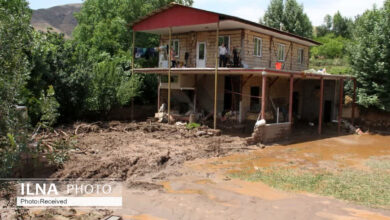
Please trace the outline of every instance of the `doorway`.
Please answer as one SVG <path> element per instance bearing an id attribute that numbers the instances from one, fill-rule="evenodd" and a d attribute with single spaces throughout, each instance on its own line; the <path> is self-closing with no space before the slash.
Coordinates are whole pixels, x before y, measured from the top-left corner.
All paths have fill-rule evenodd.
<path id="1" fill-rule="evenodd" d="M 196 67 L 201 68 L 207 67 L 206 66 L 206 43 L 204 42 L 198 42 L 197 45 L 197 52 L 196 63 Z"/>
<path id="2" fill-rule="evenodd" d="M 228 111 L 232 110 L 233 111 L 239 111 L 240 93 L 241 92 L 240 83 L 241 79 L 240 76 L 225 76 L 225 83 L 224 90 L 225 88 L 224 99 L 224 110 Z"/>
<path id="3" fill-rule="evenodd" d="M 324 122 L 326 123 L 331 122 L 332 110 L 332 102 L 330 101 L 325 101 L 324 106 Z"/>

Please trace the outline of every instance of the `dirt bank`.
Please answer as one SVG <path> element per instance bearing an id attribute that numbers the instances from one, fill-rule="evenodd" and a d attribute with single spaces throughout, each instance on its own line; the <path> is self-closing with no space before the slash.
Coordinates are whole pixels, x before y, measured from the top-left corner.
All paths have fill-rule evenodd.
<path id="1" fill-rule="evenodd" d="M 76 147 L 70 153 L 70 160 L 65 163 L 63 169 L 57 171 L 50 177 L 57 178 L 119 178 L 123 180 L 135 180 L 141 177 L 164 178 L 164 173 L 160 171 L 167 167 L 181 164 L 185 161 L 201 158 L 213 157 L 225 155 L 231 152 L 239 152 L 246 149 L 244 142 L 241 138 L 221 135 L 220 131 L 202 127 L 190 130 L 184 126 L 145 122 L 141 123 L 131 123 L 112 122 L 108 123 L 84 124 L 75 124 L 73 128 L 69 128 L 64 132 L 69 133 L 75 133 Z"/>

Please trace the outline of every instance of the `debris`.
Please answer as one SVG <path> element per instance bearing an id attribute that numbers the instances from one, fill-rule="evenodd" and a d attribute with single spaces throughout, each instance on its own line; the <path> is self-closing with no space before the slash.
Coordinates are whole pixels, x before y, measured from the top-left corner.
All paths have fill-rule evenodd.
<path id="1" fill-rule="evenodd" d="M 105 219 L 106 220 L 122 220 L 122 217 L 118 216 L 111 216 Z"/>

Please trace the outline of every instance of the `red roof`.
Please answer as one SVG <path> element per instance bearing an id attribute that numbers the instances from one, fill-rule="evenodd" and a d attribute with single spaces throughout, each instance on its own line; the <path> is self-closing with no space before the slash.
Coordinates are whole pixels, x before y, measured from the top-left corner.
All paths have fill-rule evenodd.
<path id="1" fill-rule="evenodd" d="M 133 31 L 146 31 L 163 29 L 171 27 L 190 26 L 196 25 L 216 23 L 219 21 L 225 21 L 229 20 L 239 22 L 239 23 L 249 25 L 249 26 L 272 32 L 279 35 L 283 35 L 287 37 L 298 39 L 302 41 L 308 42 L 314 45 L 320 45 L 320 43 L 310 39 L 273 28 L 257 23 L 246 20 L 236 17 L 232 16 L 208 11 L 194 8 L 174 3 L 172 3 L 144 17 L 133 23 Z"/>
<path id="2" fill-rule="evenodd" d="M 163 10 L 150 16 L 146 19 L 144 19 L 134 24 L 133 30 L 138 31 L 148 30 L 153 29 L 158 29 L 179 26 L 185 26 L 203 24 L 211 23 L 215 23 L 219 21 L 219 15 L 215 13 L 209 12 L 204 11 L 180 5 L 175 4 L 174 6 L 169 8 L 169 10 Z"/>

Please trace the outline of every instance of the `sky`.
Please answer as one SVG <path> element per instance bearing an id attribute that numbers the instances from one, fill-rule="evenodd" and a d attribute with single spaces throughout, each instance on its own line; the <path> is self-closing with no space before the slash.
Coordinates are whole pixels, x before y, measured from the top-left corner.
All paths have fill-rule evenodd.
<path id="1" fill-rule="evenodd" d="M 304 9 L 314 26 L 322 25 L 325 15 L 329 14 L 333 15 L 339 10 L 343 16 L 351 17 L 352 18 L 359 14 L 361 14 L 366 10 L 372 8 L 375 3 L 380 8 L 385 0 L 296 0 L 300 3 L 304 5 Z M 263 16 L 269 4 L 270 0 L 194 0 L 194 4 L 193 7 L 235 16 L 243 18 L 251 21 L 258 22 L 259 18 Z M 29 0 L 31 9 L 49 8 L 58 5 L 77 3 L 81 3 L 82 0 Z"/>

